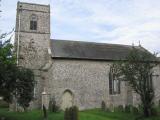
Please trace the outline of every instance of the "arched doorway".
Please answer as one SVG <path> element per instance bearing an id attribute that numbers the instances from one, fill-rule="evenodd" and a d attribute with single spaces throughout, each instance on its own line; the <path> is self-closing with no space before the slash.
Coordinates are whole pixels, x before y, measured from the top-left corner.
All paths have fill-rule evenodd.
<path id="1" fill-rule="evenodd" d="M 69 90 L 65 90 L 62 96 L 62 105 L 61 106 L 62 110 L 66 110 L 65 109 L 70 107 L 73 106 L 73 93 Z"/>

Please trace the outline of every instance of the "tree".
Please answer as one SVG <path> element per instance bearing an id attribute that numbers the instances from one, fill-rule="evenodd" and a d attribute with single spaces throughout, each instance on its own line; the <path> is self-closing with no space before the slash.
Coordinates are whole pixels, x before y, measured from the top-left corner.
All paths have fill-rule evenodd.
<path id="1" fill-rule="evenodd" d="M 126 58 L 126 61 L 116 62 L 118 63 L 113 64 L 114 70 L 115 68 L 115 74 L 118 79 L 121 80 L 127 81 L 132 88 L 140 97 L 143 110 L 144 116 L 147 117 L 151 116 L 153 105 L 154 104 L 153 101 L 154 96 L 153 81 L 154 68 L 157 64 L 156 61 L 156 57 L 147 51 L 145 50 L 141 50 L 134 47 L 133 48 L 132 50 L 131 50 Z"/>
<path id="2" fill-rule="evenodd" d="M 0 86 L 1 92 L 0 90 L 0 95 L 4 97 L 5 98 L 3 99 L 9 103 L 11 103 L 12 99 L 12 95 L 14 91 L 15 86 L 14 85 L 15 82 L 17 77 L 16 78 L 16 74 L 15 74 L 17 70 L 16 70 L 17 68 L 15 62 L 15 58 L 12 53 L 12 49 L 13 47 L 10 43 L 10 39 L 3 42 L 2 41 L 6 36 L 8 34 L 2 34 L 0 37 L 0 42 L 1 40 L 0 45 Z"/>
<path id="3" fill-rule="evenodd" d="M 33 99 L 33 94 L 35 82 L 34 79 L 34 75 L 32 71 L 32 70 L 24 68 L 25 67 L 20 67 L 16 65 L 16 59 L 13 51 L 13 47 L 11 43 L 10 45 L 10 39 L 6 40 L 2 40 L 9 34 L 3 34 L 1 35 L 0 36 L 0 96 L 2 96 L 6 102 L 11 103 L 12 103 L 13 99 L 13 96 L 15 96 L 19 105 L 23 107 L 25 109 L 29 106 L 29 102 Z"/>
<path id="4" fill-rule="evenodd" d="M 17 101 L 21 107 L 22 106 L 24 109 L 25 111 L 28 106 L 29 108 L 29 104 L 32 99 L 33 99 L 34 93 L 34 87 L 35 83 L 34 79 L 34 75 L 32 71 L 32 70 L 21 67 L 21 68 L 18 69 L 18 73 L 16 83 L 16 95 Z"/>

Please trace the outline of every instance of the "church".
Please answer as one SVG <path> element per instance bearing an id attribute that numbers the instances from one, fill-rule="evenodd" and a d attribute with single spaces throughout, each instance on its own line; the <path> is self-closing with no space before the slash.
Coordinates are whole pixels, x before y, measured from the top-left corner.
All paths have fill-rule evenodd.
<path id="1" fill-rule="evenodd" d="M 80 41 L 60 40 L 50 38 L 50 6 L 48 5 L 35 4 L 31 3 L 19 2 L 17 4 L 16 26 L 15 35 L 15 44 L 17 52 L 17 62 L 19 66 L 23 66 L 31 69 L 34 71 L 36 83 L 34 91 L 34 99 L 31 103 L 31 108 L 41 108 L 43 103 L 47 108 L 50 100 L 54 99 L 59 107 L 64 110 L 64 109 L 73 105 L 79 106 L 79 110 L 96 108 L 100 108 L 103 100 L 107 104 L 105 105 L 112 107 L 120 105 L 137 105 L 139 101 L 139 98 L 129 86 L 126 82 L 117 80 L 112 78 L 114 71 L 111 66 L 114 61 L 120 60 L 124 60 L 129 51 L 132 49 L 132 46 L 127 45 L 111 44 L 104 43 L 84 42 Z M 158 102 L 160 98 L 160 76 L 154 78 L 155 88 L 155 102 Z M 156 69 L 156 74 L 160 75 L 160 68 L 159 65 Z M 143 52 L 145 49 L 140 46 L 135 47 Z"/>

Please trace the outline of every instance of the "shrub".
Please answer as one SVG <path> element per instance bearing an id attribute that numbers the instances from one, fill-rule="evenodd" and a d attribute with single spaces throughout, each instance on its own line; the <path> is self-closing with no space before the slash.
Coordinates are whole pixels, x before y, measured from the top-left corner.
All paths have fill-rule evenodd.
<path id="1" fill-rule="evenodd" d="M 106 109 L 106 105 L 104 101 L 101 102 L 101 107 L 102 111 L 105 111 Z"/>

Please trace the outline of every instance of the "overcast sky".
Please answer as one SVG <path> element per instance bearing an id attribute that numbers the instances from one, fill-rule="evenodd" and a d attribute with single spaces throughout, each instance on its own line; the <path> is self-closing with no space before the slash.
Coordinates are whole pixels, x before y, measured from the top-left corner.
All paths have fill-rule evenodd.
<path id="1" fill-rule="evenodd" d="M 30 2 L 44 4 L 51 4 L 51 38 L 56 39 L 75 40 L 99 42 L 111 43 L 120 44 L 125 44 L 132 45 L 133 42 L 135 46 L 138 45 L 140 40 L 141 45 L 146 48 L 152 52 L 160 52 L 160 0 L 20 0 L 23 2 Z M 1 32 L 6 32 L 10 30 L 15 27 L 15 22 L 16 8 L 17 0 L 2 0 L 1 4 L 2 14 L 1 12 L 0 24 Z"/>

